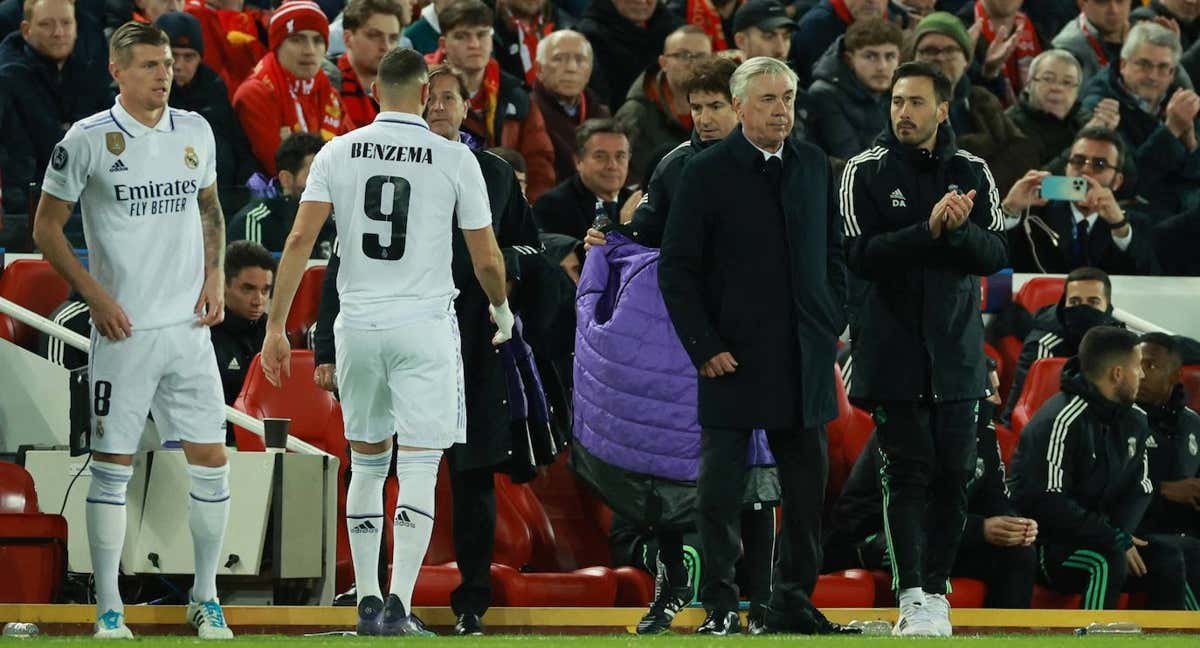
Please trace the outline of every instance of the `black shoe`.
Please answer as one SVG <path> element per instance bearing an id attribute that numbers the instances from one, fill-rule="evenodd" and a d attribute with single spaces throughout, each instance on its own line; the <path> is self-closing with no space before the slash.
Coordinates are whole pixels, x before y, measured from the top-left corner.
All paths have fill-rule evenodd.
<path id="1" fill-rule="evenodd" d="M 356 628 L 357 635 L 362 636 L 375 636 L 380 634 L 380 627 L 384 604 L 382 600 L 374 596 L 366 596 L 358 605 L 358 618 Z"/>
<path id="2" fill-rule="evenodd" d="M 358 605 L 356 586 L 352 585 L 348 590 L 335 596 L 332 604 L 336 607 L 352 607 Z"/>
<path id="3" fill-rule="evenodd" d="M 766 607 L 761 605 L 752 605 L 747 616 L 747 633 L 751 635 L 760 635 L 768 633 L 765 621 L 766 613 Z"/>
<path id="4" fill-rule="evenodd" d="M 862 635 L 862 628 L 846 626 L 829 621 L 817 608 L 813 607 L 810 611 L 814 621 L 814 626 L 812 634 L 819 635 Z"/>
<path id="5" fill-rule="evenodd" d="M 396 594 L 389 594 L 383 608 L 383 612 L 380 621 L 380 629 L 379 634 L 383 636 L 436 636 L 433 632 L 427 630 L 419 619 L 409 614 Z"/>
<path id="6" fill-rule="evenodd" d="M 480 636 L 484 635 L 484 628 L 480 616 L 472 613 L 459 614 L 455 629 L 455 634 L 461 636 Z"/>
<path id="7" fill-rule="evenodd" d="M 722 636 L 736 634 L 740 633 L 741 629 L 740 619 L 736 612 L 730 611 L 709 610 L 705 621 L 696 629 L 696 634 L 705 635 Z"/>
<path id="8" fill-rule="evenodd" d="M 658 594 L 650 606 L 648 611 L 639 622 L 636 629 L 637 634 L 644 635 L 651 635 L 660 634 L 668 631 L 674 618 L 680 610 L 687 606 L 692 597 L 692 588 L 687 585 L 672 587 L 664 581 L 663 586 L 659 588 Z"/>

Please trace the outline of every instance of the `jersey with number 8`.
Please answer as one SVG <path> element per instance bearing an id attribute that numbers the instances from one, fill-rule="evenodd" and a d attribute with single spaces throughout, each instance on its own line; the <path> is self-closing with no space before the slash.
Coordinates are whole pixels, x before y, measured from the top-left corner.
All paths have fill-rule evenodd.
<path id="1" fill-rule="evenodd" d="M 343 325 L 352 329 L 386 329 L 415 314 L 445 309 L 457 293 L 451 276 L 452 226 L 470 230 L 492 226 L 485 184 L 478 163 L 467 147 L 432 133 L 422 119 L 407 113 L 384 112 L 369 125 L 333 140 L 316 155 L 301 202 L 332 202 L 342 260 L 337 279 Z"/>

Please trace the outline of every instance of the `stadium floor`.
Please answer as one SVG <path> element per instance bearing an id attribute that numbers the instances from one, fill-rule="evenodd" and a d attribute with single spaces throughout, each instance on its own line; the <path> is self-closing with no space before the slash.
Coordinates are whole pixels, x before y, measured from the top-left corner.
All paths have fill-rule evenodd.
<path id="1" fill-rule="evenodd" d="M 482 648 L 506 648 L 510 646 L 561 646 L 565 648 L 618 648 L 650 645 L 656 648 L 683 646 L 690 648 L 738 648 L 743 646 L 782 645 L 830 645 L 839 648 L 856 648 L 860 646 L 903 645 L 911 646 L 914 639 L 886 637 L 852 637 L 816 638 L 785 636 L 766 636 L 758 637 L 738 636 L 714 638 L 672 634 L 653 637 L 637 637 L 632 635 L 575 637 L 536 635 L 475 637 L 469 639 L 450 637 L 420 639 L 419 644 L 433 648 L 469 645 Z M 273 648 L 296 645 L 314 648 L 367 644 L 396 645 L 397 638 L 298 637 L 294 636 L 240 636 L 235 639 L 238 646 L 269 646 Z M 1061 648 L 1065 637 L 1040 635 L 972 636 L 928 640 L 944 646 L 959 643 L 976 648 Z M 1138 648 L 1195 648 L 1195 636 L 1153 634 L 1149 635 L 1077 639 L 1106 647 L 1127 646 Z M 171 646 L 198 645 L 196 637 L 172 636 L 139 637 L 138 646 Z M 54 645 L 77 646 L 93 643 L 113 644 L 79 637 L 44 637 L 35 640 L 37 645 Z"/>
<path id="2" fill-rule="evenodd" d="M 1200 647 L 1200 612 L 1119 611 L 962 609 L 953 611 L 953 620 L 961 638 L 977 646 L 994 643 L 998 646 L 1060 646 L 1062 641 L 1077 641 L 1070 634 L 1073 629 L 1093 623 L 1130 622 L 1138 624 L 1149 634 L 1141 636 L 1103 636 L 1095 639 L 1107 643 L 1171 648 Z M 690 646 L 705 646 L 718 642 L 724 646 L 738 646 L 743 641 L 778 641 L 780 637 L 744 637 L 719 639 L 687 636 L 703 619 L 703 609 L 692 608 L 682 611 L 675 620 L 680 633 L 658 638 L 640 638 L 629 633 L 644 611 L 632 608 L 492 608 L 484 619 L 489 631 L 497 636 L 467 640 L 451 637 L 429 640 L 436 644 L 447 641 L 490 647 L 551 642 L 573 648 L 632 645 L 632 641 L 653 641 L 657 647 L 685 643 Z M 352 607 L 230 606 L 225 607 L 228 622 L 239 636 L 239 643 L 274 645 L 301 640 L 304 645 L 373 640 L 330 636 L 303 637 L 315 633 L 333 633 L 353 628 L 356 613 Z M 36 643 L 79 643 L 89 636 L 95 608 L 89 605 L 0 605 L 0 622 L 19 621 L 36 623 L 42 633 Z M 181 606 L 131 606 L 126 609 L 128 622 L 143 645 L 173 645 L 196 640 L 184 623 L 185 609 Z M 854 620 L 895 620 L 895 609 L 826 609 L 828 618 L 844 623 Z M 417 608 L 417 612 L 431 628 L 447 634 L 456 619 L 448 608 Z M 891 642 L 891 637 L 823 637 L 845 647 L 858 646 L 860 642 Z M 809 638 L 789 636 L 786 640 L 813 641 Z"/>

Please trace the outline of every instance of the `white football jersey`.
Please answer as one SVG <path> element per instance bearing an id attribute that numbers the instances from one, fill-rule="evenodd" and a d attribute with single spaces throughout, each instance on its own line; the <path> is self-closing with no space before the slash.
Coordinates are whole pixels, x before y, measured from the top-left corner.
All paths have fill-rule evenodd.
<path id="1" fill-rule="evenodd" d="M 112 108 L 75 123 L 53 151 L 42 189 L 60 200 L 80 203 L 89 255 L 89 271 L 127 314 L 135 331 L 165 327 L 196 319 L 194 310 L 204 279 L 203 237 L 197 197 L 198 191 L 216 183 L 214 136 L 207 121 L 197 113 L 168 108 L 153 129 L 135 120 L 121 105 L 119 99 Z"/>
<path id="2" fill-rule="evenodd" d="M 467 146 L 432 133 L 423 119 L 408 113 L 381 112 L 371 124 L 334 139 L 322 148 L 314 160 L 301 201 L 333 203 L 341 260 L 337 280 L 343 325 L 353 329 L 392 328 L 416 314 L 432 311 L 445 311 L 457 293 L 451 273 L 452 229 L 456 215 L 459 228 L 473 230 L 493 225 L 484 179 L 477 161 Z"/>

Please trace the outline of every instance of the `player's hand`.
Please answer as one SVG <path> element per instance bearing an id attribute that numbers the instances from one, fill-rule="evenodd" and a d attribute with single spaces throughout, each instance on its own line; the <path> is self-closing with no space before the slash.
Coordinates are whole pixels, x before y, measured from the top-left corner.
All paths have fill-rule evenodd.
<path id="1" fill-rule="evenodd" d="M 132 324 L 126 314 L 121 307 L 113 298 L 106 294 L 102 294 L 101 296 L 89 302 L 90 316 L 95 327 L 105 338 L 115 341 L 123 340 L 132 334 Z"/>
<path id="2" fill-rule="evenodd" d="M 990 544 L 996 546 L 1020 546 L 1025 545 L 1029 533 L 1027 523 L 1032 521 L 1021 518 L 1009 516 L 993 516 L 985 519 L 983 532 L 985 540 Z M 1033 534 L 1036 538 L 1036 526 L 1033 526 Z"/>
<path id="3" fill-rule="evenodd" d="M 594 228 L 589 228 L 585 234 L 584 243 L 584 247 L 585 251 L 590 251 L 592 247 L 599 246 L 603 246 L 607 243 L 605 234 L 601 231 Z"/>
<path id="4" fill-rule="evenodd" d="M 956 230 L 966 222 L 974 206 L 973 201 L 977 193 L 973 188 L 967 194 L 961 194 L 956 192 L 949 196 L 946 205 L 944 229 L 947 231 L 952 231 Z"/>
<path id="5" fill-rule="evenodd" d="M 1189 478 L 1180 480 L 1162 482 L 1159 487 L 1161 495 L 1167 500 L 1188 506 L 1200 512 L 1200 478 Z"/>
<path id="6" fill-rule="evenodd" d="M 209 327 L 222 323 L 224 316 L 224 298 L 223 273 L 219 272 L 209 272 L 206 277 L 198 300 L 194 308 L 194 313 L 200 317 L 198 324 Z"/>
<path id="7" fill-rule="evenodd" d="M 315 366 L 313 377 L 314 383 L 320 388 L 333 393 L 337 388 L 335 368 L 335 364 L 330 363 L 326 363 Z"/>
<path id="8" fill-rule="evenodd" d="M 642 201 L 644 194 L 643 190 L 637 190 L 632 193 L 620 209 L 619 218 L 621 224 L 627 224 L 631 222 L 638 206 Z"/>
<path id="9" fill-rule="evenodd" d="M 283 332 L 269 330 L 264 340 L 261 355 L 261 365 L 266 379 L 274 386 L 281 387 L 282 383 L 281 377 L 290 377 L 290 344 Z"/>
<path id="10" fill-rule="evenodd" d="M 498 329 L 492 340 L 492 345 L 497 346 L 511 339 L 515 318 L 509 307 L 507 300 L 498 306 L 489 305 L 489 312 Z"/>
<path id="11" fill-rule="evenodd" d="M 738 364 L 732 355 L 728 352 L 721 352 L 709 359 L 700 369 L 700 374 L 707 378 L 714 378 L 734 373 Z"/>
<path id="12" fill-rule="evenodd" d="M 1148 545 L 1148 541 L 1133 537 L 1134 546 L 1130 547 L 1126 552 L 1126 563 L 1130 574 L 1139 577 L 1145 576 L 1148 570 L 1143 560 L 1138 551 L 1138 547 L 1144 547 Z"/>

